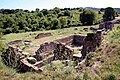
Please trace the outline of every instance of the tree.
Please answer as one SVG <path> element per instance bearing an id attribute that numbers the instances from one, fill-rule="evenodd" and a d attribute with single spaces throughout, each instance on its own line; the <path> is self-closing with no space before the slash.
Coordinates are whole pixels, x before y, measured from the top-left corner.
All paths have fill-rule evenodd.
<path id="1" fill-rule="evenodd" d="M 61 10 L 58 8 L 56 7 L 53 9 L 56 14 L 58 14 Z"/>
<path id="2" fill-rule="evenodd" d="M 53 19 L 51 23 L 51 29 L 57 29 L 61 28 L 60 21 L 56 18 L 57 19 Z"/>
<path id="3" fill-rule="evenodd" d="M 41 10 L 38 8 L 36 8 L 36 12 L 39 12 Z"/>
<path id="4" fill-rule="evenodd" d="M 104 21 L 109 21 L 115 19 L 116 13 L 115 9 L 111 7 L 107 7 L 106 9 L 105 7 L 105 11 L 103 17 Z"/>
<path id="5" fill-rule="evenodd" d="M 42 12 L 38 12 L 37 15 L 37 16 L 42 17 L 44 16 Z"/>
<path id="6" fill-rule="evenodd" d="M 50 13 L 49 12 L 47 9 L 43 9 L 43 10 L 40 11 L 42 12 L 44 16 Z"/>
<path id="7" fill-rule="evenodd" d="M 103 8 L 101 8 L 100 11 L 102 12 L 106 9 Z"/>
<path id="8" fill-rule="evenodd" d="M 65 10 L 64 12 L 64 16 L 70 16 L 70 11 L 69 10 Z"/>
<path id="9" fill-rule="evenodd" d="M 94 23 L 96 20 L 96 13 L 92 10 L 84 10 L 80 15 L 80 20 L 83 25 L 90 25 L 94 24 Z"/>
<path id="10" fill-rule="evenodd" d="M 60 19 L 60 23 L 62 28 L 66 28 L 67 26 L 67 18 L 65 17 L 61 17 Z"/>

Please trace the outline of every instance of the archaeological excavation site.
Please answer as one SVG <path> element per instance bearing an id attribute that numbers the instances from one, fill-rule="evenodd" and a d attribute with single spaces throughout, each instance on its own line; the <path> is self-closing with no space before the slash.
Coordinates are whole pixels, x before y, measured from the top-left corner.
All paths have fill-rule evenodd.
<path id="1" fill-rule="evenodd" d="M 2 59 L 5 65 L 6 65 L 19 71 L 20 72 L 32 71 L 39 72 L 43 71 L 43 67 L 48 64 L 52 63 L 54 61 L 59 60 L 63 60 L 67 62 L 68 61 L 77 61 L 78 64 L 84 60 L 85 60 L 87 54 L 91 53 L 89 52 L 93 52 L 97 49 L 96 48 L 100 46 L 104 37 L 105 32 L 107 36 L 107 32 L 113 28 L 115 23 L 116 24 L 119 22 L 115 21 L 110 21 L 108 22 L 101 22 L 98 28 L 92 28 L 94 27 L 86 28 L 82 29 L 85 31 L 86 31 L 86 34 L 82 34 L 81 31 L 83 30 L 79 30 L 79 33 L 76 33 L 63 36 L 62 37 L 60 36 L 54 38 L 46 39 L 45 41 L 45 38 L 48 38 L 54 36 L 51 32 L 47 32 L 43 33 L 35 34 L 34 40 L 25 40 L 23 39 L 19 40 L 15 40 L 8 43 L 8 47 L 7 51 L 2 54 Z M 89 28 L 90 32 L 88 32 L 87 31 Z M 73 29 L 76 30 L 77 30 L 77 28 Z M 32 35 L 31 33 L 29 36 Z M 77 64 L 76 65 L 77 67 Z"/>

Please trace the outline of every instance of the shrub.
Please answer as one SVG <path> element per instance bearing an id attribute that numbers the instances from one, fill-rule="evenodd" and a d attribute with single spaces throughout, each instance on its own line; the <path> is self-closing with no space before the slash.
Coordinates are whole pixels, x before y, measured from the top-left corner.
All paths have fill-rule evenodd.
<path id="1" fill-rule="evenodd" d="M 109 76 L 108 74 L 108 80 L 116 80 L 116 78 L 114 74 L 110 74 Z"/>

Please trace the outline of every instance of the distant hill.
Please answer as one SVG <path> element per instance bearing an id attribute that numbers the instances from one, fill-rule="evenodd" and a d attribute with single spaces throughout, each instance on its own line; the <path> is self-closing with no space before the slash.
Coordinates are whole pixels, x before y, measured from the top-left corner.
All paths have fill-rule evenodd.
<path id="1" fill-rule="evenodd" d="M 118 12 L 120 13 L 120 8 L 115 8 L 117 11 Z"/>
<path id="2" fill-rule="evenodd" d="M 85 8 L 98 11 L 102 8 L 97 8 L 91 7 L 85 7 Z"/>
<path id="3" fill-rule="evenodd" d="M 85 7 L 88 9 L 99 11 L 101 8 L 89 7 Z M 116 9 L 119 14 L 120 12 L 120 8 L 114 8 Z M 104 8 L 103 7 L 103 9 L 104 9 Z"/>

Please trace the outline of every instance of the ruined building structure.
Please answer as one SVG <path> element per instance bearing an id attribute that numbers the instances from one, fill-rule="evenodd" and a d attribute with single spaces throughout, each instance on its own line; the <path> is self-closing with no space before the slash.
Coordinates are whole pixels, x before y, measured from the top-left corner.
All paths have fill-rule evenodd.
<path id="1" fill-rule="evenodd" d="M 20 71 L 31 71 L 29 70 L 36 71 L 41 71 L 41 67 L 45 65 L 46 64 L 50 63 L 51 61 L 58 60 L 73 60 L 74 54 L 74 48 L 73 50 L 72 46 L 80 47 L 83 46 L 82 50 L 80 51 L 79 52 L 80 55 L 82 52 L 83 57 L 85 55 L 89 52 L 91 51 L 95 51 L 95 48 L 99 43 L 101 39 L 99 38 L 99 40 L 98 41 L 98 36 L 101 37 L 102 36 L 97 34 L 100 32 L 96 32 L 96 33 L 87 34 L 87 36 L 83 35 L 76 34 L 65 37 L 60 38 L 52 41 L 50 42 L 46 42 L 40 45 L 40 48 L 34 53 L 30 55 L 28 55 L 29 53 L 24 52 L 22 49 L 22 48 L 16 46 L 15 44 L 22 42 L 22 43 L 26 44 L 26 42 L 29 42 L 30 45 L 31 41 L 22 40 L 18 40 L 10 42 L 8 46 L 8 49 L 4 55 L 2 55 L 3 60 L 5 64 L 11 67 L 16 68 Z M 79 58 L 82 57 L 82 56 L 79 56 Z M 94 46 L 93 44 L 94 42 Z"/>
<path id="2" fill-rule="evenodd" d="M 84 35 L 76 34 L 60 38 L 57 39 L 49 42 L 46 42 L 40 45 L 39 49 L 36 50 L 35 53 L 29 54 L 31 53 L 24 52 L 24 50 L 25 46 L 24 47 L 22 46 L 22 47 L 18 45 L 19 43 L 23 45 L 32 45 L 30 44 L 33 42 L 26 40 L 17 40 L 13 41 L 8 44 L 8 48 L 6 52 L 2 54 L 2 59 L 5 64 L 9 66 L 18 70 L 19 71 L 24 71 L 22 72 L 29 71 L 42 71 L 41 67 L 45 65 L 50 63 L 55 60 L 74 60 L 74 58 L 81 59 L 79 58 L 83 58 L 84 59 L 87 53 L 88 54 L 90 52 L 94 52 L 96 49 L 96 47 L 99 47 L 103 38 L 102 37 L 102 30 L 100 29 L 105 29 L 105 31 L 110 30 L 115 26 L 113 25 L 117 23 L 113 21 L 114 22 L 104 22 L 100 24 L 98 29 L 97 30 L 95 29 L 96 32 L 90 33 L 86 34 L 88 35 Z M 36 39 L 40 38 L 45 37 L 45 35 L 49 36 L 53 35 L 50 33 L 41 33 L 34 38 Z M 79 47 L 79 49 L 78 53 L 75 53 L 74 47 Z M 43 35 L 41 36 L 40 34 L 41 34 Z M 93 31 L 93 28 L 92 29 Z"/>

